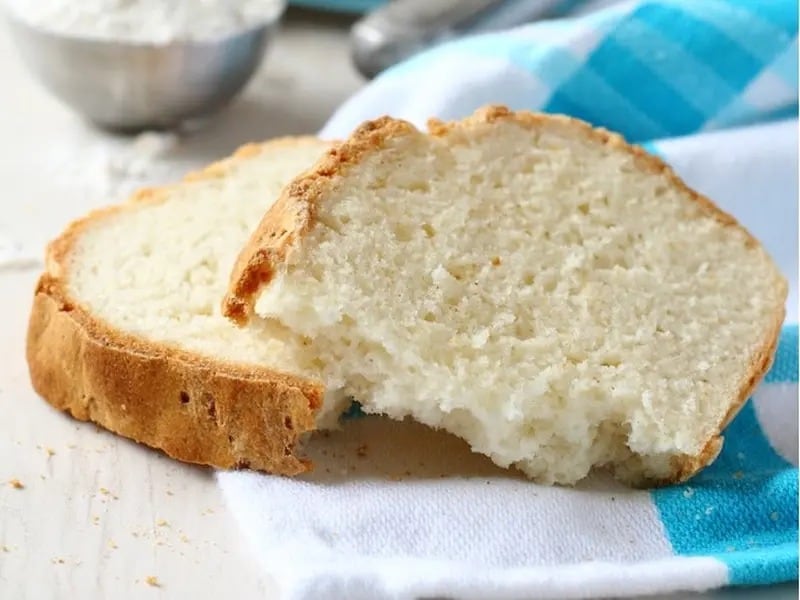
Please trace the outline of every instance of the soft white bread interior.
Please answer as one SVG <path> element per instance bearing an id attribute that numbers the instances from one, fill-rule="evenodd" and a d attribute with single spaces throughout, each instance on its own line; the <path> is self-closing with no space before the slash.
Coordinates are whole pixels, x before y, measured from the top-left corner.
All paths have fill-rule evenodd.
<path id="1" fill-rule="evenodd" d="M 224 310 L 256 339 L 269 318 L 305 339 L 298 362 L 315 365 L 328 389 L 357 398 L 367 410 L 401 418 L 408 416 L 458 435 L 502 466 L 514 465 L 539 482 L 571 484 L 597 466 L 610 468 L 618 478 L 639 486 L 684 480 L 715 458 L 721 446 L 720 433 L 770 365 L 784 309 L 787 285 L 767 253 L 734 219 L 685 186 L 662 162 L 607 132 L 567 118 L 520 113 L 493 106 L 457 124 L 432 123 L 430 135 L 389 117 L 365 124 L 307 174 L 292 183 L 266 215 L 236 265 Z"/>
<path id="2" fill-rule="evenodd" d="M 226 290 L 231 265 L 260 217 L 278 196 L 283 186 L 322 155 L 330 144 L 311 138 L 296 138 L 246 146 L 229 159 L 210 166 L 179 184 L 140 192 L 131 202 L 99 211 L 73 224 L 49 246 L 46 271 L 41 277 L 34 302 L 28 337 L 28 358 L 33 385 L 54 406 L 187 461 L 223 467 L 246 467 L 286 474 L 302 472 L 308 465 L 294 454 L 295 444 L 302 433 L 315 428 L 323 400 L 321 383 L 304 377 L 292 357 L 296 339 L 265 322 L 248 329 L 235 328 L 220 313 L 220 301 Z"/>

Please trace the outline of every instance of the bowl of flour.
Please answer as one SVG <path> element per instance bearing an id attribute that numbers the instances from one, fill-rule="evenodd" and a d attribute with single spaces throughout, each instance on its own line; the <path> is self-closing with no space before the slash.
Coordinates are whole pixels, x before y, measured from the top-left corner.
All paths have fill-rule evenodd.
<path id="1" fill-rule="evenodd" d="M 260 65 L 269 40 L 285 8 L 285 0 L 80 0 L 4 0 L 10 29 L 23 61 L 38 80 L 56 97 L 75 111 L 100 127 L 120 131 L 173 128 L 207 116 L 225 106 L 241 91 Z"/>

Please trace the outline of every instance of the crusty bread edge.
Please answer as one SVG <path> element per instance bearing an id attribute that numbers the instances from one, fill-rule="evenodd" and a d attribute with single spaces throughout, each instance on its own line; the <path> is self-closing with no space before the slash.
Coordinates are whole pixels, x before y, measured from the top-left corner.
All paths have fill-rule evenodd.
<path id="1" fill-rule="evenodd" d="M 265 215 L 238 258 L 232 272 L 229 290 L 223 301 L 223 313 L 236 323 L 242 325 L 251 318 L 258 290 L 272 279 L 292 247 L 313 227 L 317 203 L 337 184 L 337 179 L 351 167 L 395 137 L 417 133 L 417 129 L 408 122 L 386 116 L 363 124 L 355 130 L 349 139 L 328 151 L 314 167 L 287 186 L 278 200 Z M 503 106 L 486 106 L 462 121 L 446 123 L 433 119 L 428 122 L 429 134 L 440 138 L 453 129 L 467 129 L 487 123 L 506 120 L 531 128 L 544 124 L 572 128 L 605 145 L 628 152 L 640 167 L 652 173 L 664 175 L 674 187 L 685 193 L 700 206 L 703 212 L 725 226 L 736 228 L 745 235 L 745 244 L 763 249 L 758 241 L 730 215 L 718 208 L 711 200 L 688 187 L 666 163 L 637 146 L 629 144 L 619 135 L 571 117 L 533 113 L 525 111 L 514 112 Z M 785 311 L 783 303 L 776 310 L 772 324 L 752 358 L 749 369 L 737 386 L 738 391 L 727 412 L 698 455 L 676 455 L 671 461 L 672 470 L 668 476 L 627 482 L 637 486 L 660 486 L 684 481 L 715 460 L 722 448 L 723 439 L 721 432 L 740 410 L 772 364 Z M 778 274 L 776 269 L 782 298 L 788 294 L 788 283 Z"/>
<path id="2" fill-rule="evenodd" d="M 27 358 L 33 388 L 57 409 L 67 411 L 77 419 L 91 421 L 116 433 L 162 451 L 177 460 L 223 468 L 247 468 L 290 476 L 307 471 L 311 464 L 294 452 L 302 434 L 314 429 L 316 414 L 322 404 L 324 389 L 320 383 L 262 367 L 218 361 L 172 345 L 153 342 L 119 330 L 91 314 L 67 290 L 69 255 L 82 232 L 100 219 L 130 210 L 132 203 L 161 203 L 167 199 L 170 187 L 141 190 L 129 202 L 96 211 L 73 223 L 48 248 L 45 272 L 37 283 L 27 336 Z M 300 143 L 307 138 L 288 138 L 244 146 L 232 156 L 186 177 L 186 182 L 222 177 L 236 163 L 261 152 L 267 147 Z"/>
<path id="3" fill-rule="evenodd" d="M 357 128 L 348 140 L 333 147 L 312 168 L 285 187 L 280 197 L 266 213 L 238 257 L 232 271 L 228 292 L 222 302 L 222 313 L 239 325 L 244 325 L 252 315 L 258 290 L 273 278 L 276 269 L 286 258 L 287 253 L 304 234 L 309 231 L 315 222 L 314 215 L 317 202 L 346 170 L 372 151 L 380 148 L 392 137 L 413 133 L 417 131 L 410 123 L 388 117 L 383 117 L 373 121 L 367 121 Z"/>

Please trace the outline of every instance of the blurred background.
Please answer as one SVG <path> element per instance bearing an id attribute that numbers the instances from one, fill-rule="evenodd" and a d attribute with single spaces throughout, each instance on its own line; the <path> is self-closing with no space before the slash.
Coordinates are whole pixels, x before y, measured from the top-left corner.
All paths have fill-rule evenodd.
<path id="1" fill-rule="evenodd" d="M 24 266 L 41 261 L 43 245 L 61 230 L 66 222 L 95 207 L 122 200 L 139 187 L 176 180 L 189 171 L 227 155 L 243 143 L 284 135 L 316 132 L 339 104 L 361 87 L 366 81 L 350 60 L 349 29 L 362 15 L 363 2 L 330 2 L 322 9 L 301 1 L 285 10 L 282 0 L 230 2 L 252 10 L 249 20 L 240 28 L 223 20 L 220 36 L 230 47 L 219 49 L 204 39 L 180 39 L 197 23 L 184 14 L 159 15 L 157 1 L 116 2 L 112 0 L 19 2 L 6 4 L 6 23 L 0 24 L 0 78 L 4 92 L 0 97 L 0 177 L 7 192 L 0 200 L 0 264 Z M 204 99 L 221 84 L 210 76 L 225 79 L 225 73 L 242 69 L 227 98 L 201 107 L 200 115 L 185 122 L 179 119 L 182 101 L 192 109 L 192 95 Z M 153 35 L 162 37 L 153 42 L 147 36 L 168 15 L 175 20 Z M 126 121 L 140 108 L 153 111 L 131 127 Z M 120 26 L 96 19 L 105 10 L 118 15 Z M 144 8 L 143 14 L 127 14 L 120 8 L 127 4 Z M 250 33 L 255 26 L 262 39 L 237 39 L 237 35 Z M 173 111 L 163 123 L 157 118 L 164 106 Z M 191 6 L 193 2 L 164 2 L 160 5 Z M 205 15 L 213 24 L 217 17 Z"/>
<path id="2" fill-rule="evenodd" d="M 124 199 L 137 188 L 179 179 L 184 173 L 226 155 L 243 143 L 284 135 L 318 132 L 338 107 L 383 70 L 424 49 L 469 33 L 500 29 L 564 12 L 577 2 L 570 0 L 437 0 L 290 0 L 149 0 L 3 0 L 5 22 L 0 35 L 0 74 L 5 92 L 0 99 L 0 177 L 14 194 L 1 199 L 5 209 L 0 220 L 0 262 L 26 264 L 40 260 L 42 246 L 69 220 L 95 207 Z M 54 208 L 51 201 L 55 193 L 62 201 Z"/>

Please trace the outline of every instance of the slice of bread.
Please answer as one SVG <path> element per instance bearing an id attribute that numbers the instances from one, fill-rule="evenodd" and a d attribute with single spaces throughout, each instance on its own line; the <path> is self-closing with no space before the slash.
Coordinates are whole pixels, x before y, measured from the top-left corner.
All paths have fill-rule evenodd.
<path id="1" fill-rule="evenodd" d="M 271 328 L 242 330 L 233 326 L 220 314 L 219 303 L 225 292 L 231 266 L 259 218 L 291 178 L 312 165 L 330 145 L 312 138 L 297 138 L 247 146 L 228 159 L 211 166 L 177 185 L 140 192 L 132 201 L 94 213 L 70 226 L 48 249 L 46 271 L 38 282 L 28 331 L 27 354 L 33 386 L 51 405 L 185 461 L 226 468 L 247 467 L 286 475 L 302 472 L 309 466 L 293 452 L 299 435 L 314 428 L 323 399 L 322 384 L 301 376 L 292 359 L 292 341 Z"/>
<path id="2" fill-rule="evenodd" d="M 572 484 L 596 467 L 609 467 L 620 480 L 639 486 L 683 481 L 715 458 L 721 447 L 721 432 L 771 364 L 787 292 L 786 283 L 763 248 L 730 216 L 684 185 L 665 164 L 614 135 L 576 120 L 489 107 L 458 123 L 432 122 L 426 135 L 406 122 L 385 118 L 361 126 L 348 141 L 333 150 L 311 171 L 292 183 L 267 213 L 237 263 L 223 310 L 234 320 L 262 328 L 265 315 L 307 339 L 308 360 L 316 361 L 327 387 L 358 398 L 367 410 L 401 418 L 407 415 L 460 436 L 502 466 L 515 465 L 538 482 Z"/>

